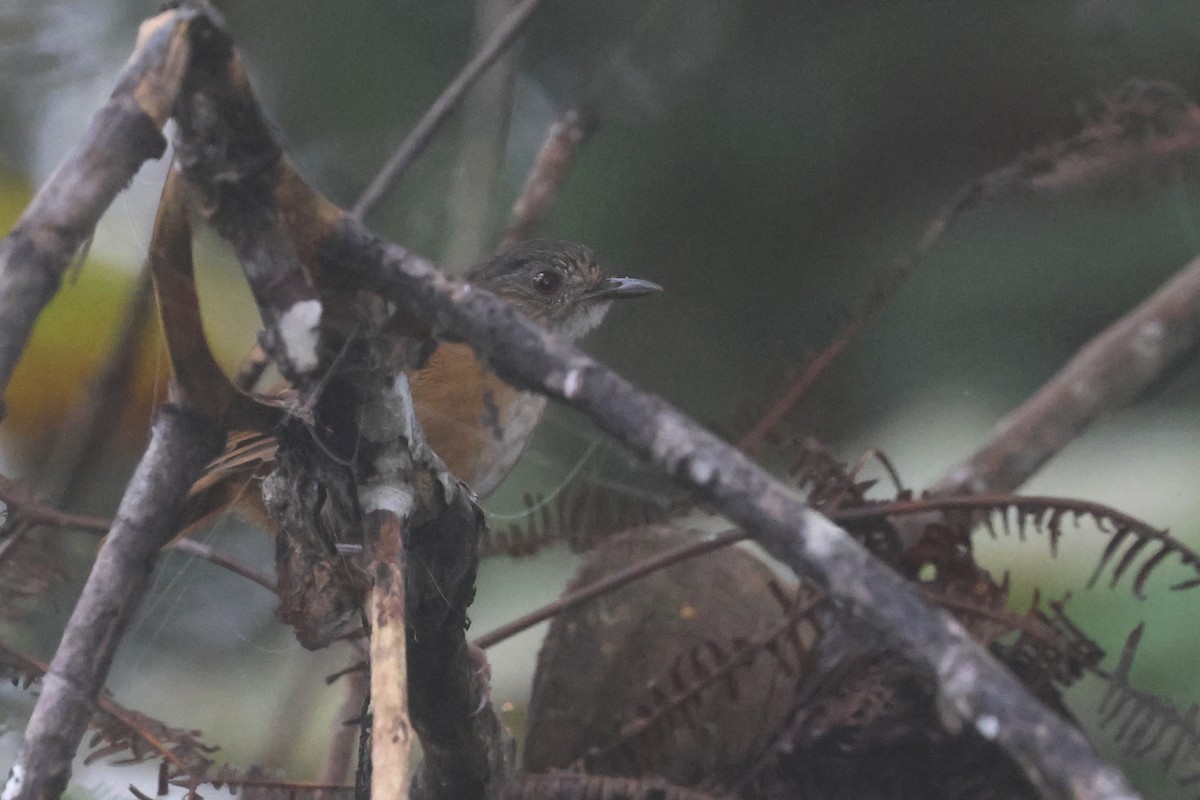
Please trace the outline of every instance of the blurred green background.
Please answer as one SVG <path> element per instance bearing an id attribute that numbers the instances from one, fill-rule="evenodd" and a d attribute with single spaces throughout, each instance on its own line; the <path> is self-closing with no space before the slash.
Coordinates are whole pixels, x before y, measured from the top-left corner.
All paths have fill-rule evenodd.
<path id="1" fill-rule="evenodd" d="M 821 349 L 887 268 L 908 252 L 953 190 L 1074 126 L 1076 105 L 1130 77 L 1170 79 L 1194 97 L 1200 92 L 1200 5 L 1193 0 L 1008 0 L 984 3 L 923 0 L 547 0 L 516 52 L 507 124 L 474 129 L 456 117 L 369 221 L 376 230 L 456 268 L 466 267 L 473 237 L 455 227 L 456 165 L 468 135 L 498 143 L 494 193 L 479 181 L 487 210 L 473 239 L 493 242 L 547 127 L 567 106 L 592 108 L 602 126 L 581 150 L 545 232 L 589 243 L 619 272 L 652 278 L 669 290 L 660 298 L 616 310 L 586 347 L 627 376 L 732 438 L 743 432 L 808 355 Z M 1200 251 L 1196 160 L 1172 172 L 1122 175 L 1104 186 L 1056 196 L 1002 198 L 966 215 L 936 247 L 884 313 L 788 424 L 795 434 L 819 436 L 850 462 L 868 446 L 886 451 L 911 487 L 923 488 L 982 442 L 993 423 L 1056 371 L 1082 345 Z M 247 62 L 254 88 L 303 174 L 341 205 L 352 203 L 405 132 L 471 53 L 476 3 L 463 0 L 345 0 L 339 3 L 251 0 L 219 3 Z M 200 728 L 238 762 L 285 766 L 296 778 L 315 774 L 340 694 L 320 679 L 346 662 L 347 653 L 305 654 L 273 619 L 271 597 L 206 565 L 171 556 L 112 677 L 117 698 L 175 724 Z M 0 10 L 0 215 L 6 229 L 107 96 L 151 2 L 7 0 Z M 9 398 L 12 412 L 1 428 L 5 474 L 28 474 L 43 438 L 81 393 L 121 319 L 123 298 L 142 258 L 164 167 L 148 164 L 106 215 L 84 268 L 45 315 Z M 1025 488 L 1106 502 L 1200 545 L 1196 480 L 1200 470 L 1200 371 L 1190 364 L 1151 397 L 1093 427 Z M 1105 538 L 1087 528 L 1069 532 L 1053 561 L 1044 541 L 980 543 L 987 565 L 1013 571 L 1019 600 L 1037 586 L 1050 597 L 1075 588 L 1074 614 L 1112 652 L 1140 619 L 1150 623 L 1134 676 L 1186 706 L 1200 699 L 1200 680 L 1185 665 L 1200 654 L 1187 618 L 1199 595 L 1169 593 L 1170 567 L 1150 582 L 1150 600 L 1138 603 L 1125 588 L 1081 590 Z M 497 525 L 520 513 L 523 491 L 551 491 L 586 457 L 581 474 L 636 491 L 643 482 L 627 459 L 570 412 L 555 412 L 544 426 L 523 465 L 489 506 Z M 166 370 L 160 345 L 146 343 L 136 387 L 102 472 L 70 506 L 110 514 L 137 455 Z M 473 617 L 478 632 L 556 595 L 573 567 L 569 555 L 553 552 L 532 561 L 486 564 Z M 224 362 L 233 367 L 251 343 L 258 320 L 228 253 L 217 241 L 200 242 L 207 329 Z M 539 633 L 535 631 L 492 652 L 499 701 L 523 704 Z M 66 590 L 13 636 L 39 655 L 49 655 L 73 595 Z M 271 543 L 229 519 L 207 537 L 247 559 L 269 562 Z M 11 733 L 0 737 L 0 769 L 16 745 Z M 0 712 L 26 702 L 6 690 Z"/>

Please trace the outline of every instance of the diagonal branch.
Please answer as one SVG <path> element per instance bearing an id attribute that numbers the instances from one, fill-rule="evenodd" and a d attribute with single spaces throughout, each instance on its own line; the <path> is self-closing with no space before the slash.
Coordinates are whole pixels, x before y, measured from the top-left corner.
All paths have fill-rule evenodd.
<path id="1" fill-rule="evenodd" d="M 469 341 L 501 377 L 518 387 L 542 392 L 586 413 L 602 428 L 747 529 L 762 548 L 828 593 L 838 607 L 916 663 L 936 674 L 944 702 L 1005 749 L 1046 797 L 1072 793 L 1079 798 L 1134 797 L 1121 773 L 1098 758 L 1082 734 L 1044 707 L 957 624 L 919 599 L 913 588 L 754 463 L 660 399 L 641 392 L 607 368 L 528 321 L 490 293 L 464 287 L 442 276 L 429 262 L 376 237 L 347 217 L 324 249 L 327 255 L 397 302 L 402 309 L 434 325 L 437 335 Z"/>
<path id="2" fill-rule="evenodd" d="M 154 424 L 150 444 L 131 480 L 112 527 L 101 549 L 53 658 L 3 794 L 4 800 L 42 800 L 60 797 L 69 779 L 72 761 L 92 714 L 94 703 L 106 679 L 116 648 L 146 593 L 159 549 L 171 539 L 190 486 L 206 464 L 219 452 L 224 434 L 214 422 L 176 405 L 163 406 Z"/>
<path id="3" fill-rule="evenodd" d="M 162 156 L 166 143 L 160 131 L 171 111 L 190 57 L 186 33 L 198 14 L 194 11 L 179 11 L 161 15 L 145 22 L 139 32 L 138 43 L 108 103 L 94 116 L 88 131 L 34 198 L 9 235 L 0 244 L 0 396 L 4 392 L 41 311 L 59 287 L 63 273 L 92 234 L 97 221 L 119 191 L 125 187 L 144 161 Z"/>
<path id="4" fill-rule="evenodd" d="M 1161 376 L 1191 354 L 1200 338 L 1200 258 L 1195 258 L 1141 304 L 1085 345 L 1060 372 L 1024 403 L 997 424 L 988 442 L 967 460 L 949 469 L 930 489 L 932 494 L 1003 493 L 1017 488 L 1102 414 L 1126 406 L 1153 385 Z"/>
<path id="5" fill-rule="evenodd" d="M 467 91 L 492 63 L 512 44 L 534 12 L 539 8 L 544 0 L 522 0 L 495 30 L 479 50 L 433 103 L 393 154 L 353 207 L 350 213 L 359 220 L 366 217 L 400 176 L 429 143 Z"/>

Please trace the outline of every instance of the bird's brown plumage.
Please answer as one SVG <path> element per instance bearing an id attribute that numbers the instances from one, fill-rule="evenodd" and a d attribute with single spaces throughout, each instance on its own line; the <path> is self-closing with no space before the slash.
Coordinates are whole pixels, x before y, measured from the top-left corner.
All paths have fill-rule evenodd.
<path id="1" fill-rule="evenodd" d="M 516 390 L 490 371 L 467 344 L 442 344 L 423 368 L 409 373 L 416 414 L 428 442 L 452 473 L 486 498 L 510 470 L 525 447 L 546 403 L 542 396 Z M 591 251 L 582 245 L 538 239 L 515 246 L 467 273 L 468 282 L 497 294 L 534 321 L 571 340 L 583 335 L 600 322 L 611 299 L 644 295 L 660 288 L 643 280 L 611 277 L 597 265 Z M 212 462 L 193 487 L 186 531 L 194 529 L 233 503 L 262 523 L 269 524 L 258 488 L 247 483 L 270 472 L 278 445 L 274 437 L 259 433 L 236 432 L 230 435 L 225 452 Z M 547 283 L 554 283 L 554 291 L 546 291 Z"/>

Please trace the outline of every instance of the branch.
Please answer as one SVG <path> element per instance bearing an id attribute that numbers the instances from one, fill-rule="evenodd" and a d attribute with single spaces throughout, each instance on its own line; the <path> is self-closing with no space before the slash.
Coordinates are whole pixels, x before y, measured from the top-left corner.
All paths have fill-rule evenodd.
<path id="1" fill-rule="evenodd" d="M 112 526 L 71 616 L 48 671 L 3 795 L 6 800 L 43 800 L 60 796 L 69 780 L 72 761 L 92 713 L 94 703 L 106 679 L 118 644 L 149 587 L 158 552 L 174 533 L 190 485 L 222 447 L 223 434 L 217 425 L 174 404 L 162 407 L 152 429 L 151 441 L 131 480 Z"/>
<path id="2" fill-rule="evenodd" d="M 578 147 L 596 129 L 596 120 L 590 112 L 572 108 L 561 115 L 550 128 L 512 208 L 508 225 L 501 239 L 502 248 L 533 237 L 535 230 L 555 203 L 560 186 L 565 178 Z"/>
<path id="3" fill-rule="evenodd" d="M 485 291 L 461 286 L 440 274 L 431 263 L 376 237 L 351 218 L 344 219 L 323 253 L 398 303 L 403 310 L 433 325 L 436 335 L 470 342 L 497 373 L 518 388 L 543 392 L 590 416 L 598 425 L 744 527 L 767 552 L 831 595 L 835 604 L 911 660 L 936 674 L 944 702 L 1008 752 L 1046 797 L 1070 794 L 1080 798 L 1134 797 L 1122 775 L 1097 757 L 1082 734 L 1044 707 L 957 624 L 919 599 L 914 589 L 754 463 L 660 399 L 641 392 L 573 346 L 564 344 Z"/>
<path id="4" fill-rule="evenodd" d="M 402 173 L 429 143 L 470 87 L 516 38 L 528 20 L 541 4 L 543 0 L 522 0 L 496 28 L 487 41 L 434 102 L 390 158 L 353 207 L 350 214 L 359 220 L 367 216 Z"/>
<path id="5" fill-rule="evenodd" d="M 929 491 L 940 495 L 1012 492 L 1101 415 L 1132 402 L 1173 366 L 1189 355 L 1200 337 L 1200 257 L 1187 265 L 1145 301 L 1087 344 L 1063 369 L 1017 409 L 998 422 L 989 441 L 970 458 L 950 469 Z"/>
<path id="6" fill-rule="evenodd" d="M 41 310 L 57 291 L 62 275 L 93 232 L 99 217 L 146 160 L 160 158 L 166 146 L 161 129 L 171 111 L 190 57 L 186 34 L 198 12 L 182 11 L 155 16 L 141 26 L 138 43 L 108 102 L 94 117 L 83 138 L 32 200 L 10 234 L 0 244 L 0 396 L 4 393 Z"/>

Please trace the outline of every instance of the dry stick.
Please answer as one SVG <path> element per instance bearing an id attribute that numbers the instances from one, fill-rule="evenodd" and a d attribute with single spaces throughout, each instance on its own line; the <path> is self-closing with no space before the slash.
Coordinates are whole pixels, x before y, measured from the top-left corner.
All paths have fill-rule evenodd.
<path id="1" fill-rule="evenodd" d="M 364 219 L 417 155 L 422 152 L 471 86 L 495 60 L 517 37 L 524 25 L 544 0 L 522 0 L 496 29 L 485 43 L 429 108 L 354 205 L 350 213 L 357 219 Z"/>
<path id="2" fill-rule="evenodd" d="M 1084 346 L 1072 360 L 1041 389 L 997 424 L 989 441 L 970 458 L 950 469 L 929 491 L 938 495 L 998 493 L 1013 491 L 1103 413 L 1128 404 L 1192 351 L 1200 337 L 1200 256 L 1188 264 L 1146 300 Z"/>
<path id="3" fill-rule="evenodd" d="M 660 399 L 641 392 L 603 366 L 524 319 L 493 295 L 476 289 L 469 291 L 439 274 L 432 264 L 376 237 L 348 217 L 323 250 L 330 259 L 347 267 L 419 318 L 435 324 L 435 333 L 471 342 L 503 379 L 518 387 L 540 391 L 588 414 L 600 427 L 691 489 L 749 532 L 767 552 L 830 594 L 840 609 L 905 656 L 936 674 L 943 701 L 1013 757 L 1044 797 L 1125 798 L 1136 797 L 1119 771 L 1099 759 L 1081 733 L 1044 707 L 949 616 L 928 607 L 908 584 L 754 463 Z"/>
<path id="4" fill-rule="evenodd" d="M 553 206 L 579 146 L 596 128 L 596 120 L 589 112 L 573 108 L 563 113 L 551 126 L 510 213 L 510 219 L 501 240 L 501 246 L 505 247 L 533 237 L 534 232 Z"/>
<path id="5" fill-rule="evenodd" d="M 403 531 L 401 518 L 391 510 L 379 509 L 368 513 L 364 521 L 373 556 L 371 570 L 374 580 L 369 599 L 372 729 L 371 738 L 371 800 L 391 800 L 408 797 L 411 777 L 411 749 L 415 737 L 408 713 L 408 687 L 407 646 L 405 625 Z"/>
<path id="6" fill-rule="evenodd" d="M 106 679 L 117 645 L 147 592 L 159 549 L 171 539 L 189 488 L 205 466 L 220 450 L 224 435 L 212 421 L 172 404 L 162 407 L 153 426 L 150 443 L 129 484 L 108 537 L 103 544 L 46 675 L 19 752 L 3 794 L 4 800 L 53 800 L 61 795 L 70 777 L 72 761 L 92 713 L 93 704 Z"/>
<path id="7" fill-rule="evenodd" d="M 90 236 L 100 216 L 120 190 L 126 186 L 144 161 L 161 157 L 166 145 L 160 130 L 172 108 L 190 54 L 183 34 L 196 12 L 182 11 L 154 18 L 142 25 L 137 46 L 110 99 L 93 117 L 87 132 L 33 199 L 10 234 L 0 244 L 0 396 L 4 393 L 40 312 L 57 290 L 63 273 Z"/>
<path id="8" fill-rule="evenodd" d="M 473 645 L 482 649 L 491 647 L 539 623 L 602 595 L 606 594 L 659 570 L 750 538 L 746 532 L 734 530 L 710 538 L 688 543 L 671 548 L 635 564 L 612 573 L 558 598 L 554 601 L 478 637 L 473 641 Z"/>
<path id="9" fill-rule="evenodd" d="M 209 546 L 190 538 L 184 538 L 171 542 L 166 548 L 198 557 L 255 583 L 272 593 L 276 593 L 276 584 L 272 576 L 263 571 L 221 553 Z"/>

